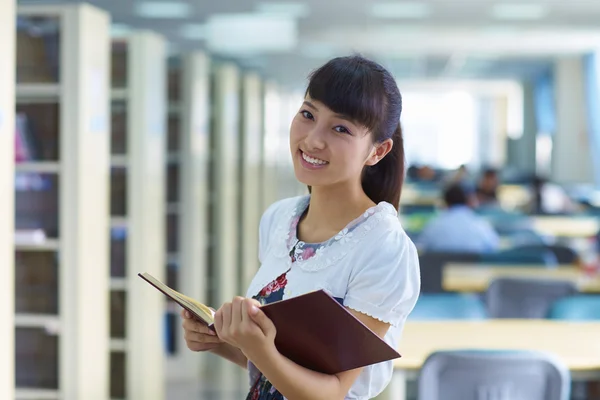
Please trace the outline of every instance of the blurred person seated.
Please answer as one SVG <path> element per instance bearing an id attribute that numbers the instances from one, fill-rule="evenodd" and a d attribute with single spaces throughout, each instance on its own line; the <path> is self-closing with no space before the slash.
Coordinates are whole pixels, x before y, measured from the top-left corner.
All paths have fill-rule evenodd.
<path id="1" fill-rule="evenodd" d="M 564 189 L 560 185 L 556 184 L 541 176 L 535 176 L 532 183 L 533 195 L 532 202 L 530 205 L 530 212 L 533 214 L 543 215 L 562 214 L 569 214 L 577 211 L 577 207 L 574 201 L 572 201 Z"/>
<path id="2" fill-rule="evenodd" d="M 477 207 L 477 199 L 474 193 L 468 186 L 453 184 L 445 189 L 444 200 L 447 208 L 427 224 L 417 239 L 416 244 L 421 251 L 441 252 L 484 253 L 497 251 L 499 247 L 499 237 L 492 225 L 474 212 L 472 208 Z"/>
<path id="3" fill-rule="evenodd" d="M 492 168 L 488 168 L 484 170 L 484 171 L 478 182 L 476 190 L 477 199 L 480 207 L 494 206 L 492 207 L 498 206 L 498 201 L 497 192 L 499 184 L 499 179 L 497 170 Z"/>

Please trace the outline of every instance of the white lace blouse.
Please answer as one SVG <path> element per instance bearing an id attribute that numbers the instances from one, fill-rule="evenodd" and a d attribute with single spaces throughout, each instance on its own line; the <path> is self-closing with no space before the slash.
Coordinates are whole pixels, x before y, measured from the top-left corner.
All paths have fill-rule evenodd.
<path id="1" fill-rule="evenodd" d="M 287 282 L 283 294 L 284 299 L 321 289 L 326 291 L 335 298 L 342 299 L 345 306 L 392 325 L 384 339 L 392 347 L 397 348 L 405 320 L 413 308 L 419 294 L 420 278 L 417 250 L 402 228 L 395 209 L 390 203 L 382 202 L 366 211 L 363 215 L 353 221 L 335 237 L 321 244 L 310 258 L 303 260 L 302 253 L 303 243 L 296 238 L 295 229 L 290 229 L 308 206 L 309 195 L 282 200 L 269 207 L 261 219 L 259 234 L 259 255 L 261 266 L 248 288 L 246 297 L 254 297 L 267 285 L 286 272 Z M 345 399 L 362 400 L 373 398 L 383 391 L 391 379 L 393 369 L 392 360 L 364 368 L 347 395 Z M 254 381 L 260 372 L 249 362 L 250 381 Z M 293 248 L 296 254 L 294 263 L 289 255 Z"/>

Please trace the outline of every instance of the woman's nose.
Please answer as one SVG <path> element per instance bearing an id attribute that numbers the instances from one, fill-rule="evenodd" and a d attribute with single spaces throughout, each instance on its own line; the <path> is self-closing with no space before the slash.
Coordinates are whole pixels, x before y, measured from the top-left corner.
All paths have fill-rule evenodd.
<path id="1" fill-rule="evenodd" d="M 314 126 L 308 133 L 304 140 L 308 150 L 321 150 L 326 147 L 326 143 L 324 135 L 324 129 L 318 126 Z"/>

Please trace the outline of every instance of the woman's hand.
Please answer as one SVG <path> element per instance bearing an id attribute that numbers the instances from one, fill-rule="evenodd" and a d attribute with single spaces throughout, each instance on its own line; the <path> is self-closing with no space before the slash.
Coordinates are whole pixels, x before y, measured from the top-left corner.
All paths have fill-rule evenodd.
<path id="1" fill-rule="evenodd" d="M 223 344 L 223 341 L 219 339 L 215 332 L 208 328 L 206 324 L 198 321 L 186 310 L 182 310 L 181 315 L 183 319 L 182 326 L 184 330 L 184 336 L 188 348 L 193 351 L 199 352 L 213 350 L 219 347 Z"/>
<path id="2" fill-rule="evenodd" d="M 215 328 L 220 339 L 227 343 L 240 349 L 248 359 L 252 360 L 256 357 L 260 357 L 264 354 L 275 349 L 274 341 L 276 333 L 276 329 L 273 323 L 260 309 L 260 303 L 255 300 L 237 297 L 230 303 L 226 303 L 215 313 Z"/>

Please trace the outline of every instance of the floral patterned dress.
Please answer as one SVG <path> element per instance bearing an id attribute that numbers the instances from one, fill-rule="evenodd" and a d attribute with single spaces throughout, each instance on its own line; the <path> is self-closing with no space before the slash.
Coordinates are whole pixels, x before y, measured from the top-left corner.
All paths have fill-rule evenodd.
<path id="1" fill-rule="evenodd" d="M 329 241 L 315 244 L 302 242 L 297 239 L 297 228 L 300 220 L 306 211 L 308 204 L 300 203 L 295 212 L 295 216 L 292 220 L 290 227 L 288 248 L 293 248 L 290 252 L 290 256 L 292 260 L 292 268 L 295 260 L 307 260 L 312 257 L 319 251 L 328 245 Z M 264 375 L 261 374 L 252 386 L 245 400 L 286 400 L 267 379 Z M 266 286 L 253 298 L 257 300 L 262 304 L 268 304 L 273 302 L 282 300 L 285 288 L 287 284 L 287 276 L 288 270 Z M 350 233 L 346 228 L 335 237 L 335 240 L 340 240 L 340 235 L 346 235 Z M 344 300 L 336 298 L 341 304 Z M 358 224 L 349 229 L 353 230 Z"/>

